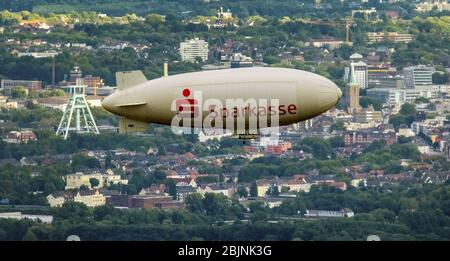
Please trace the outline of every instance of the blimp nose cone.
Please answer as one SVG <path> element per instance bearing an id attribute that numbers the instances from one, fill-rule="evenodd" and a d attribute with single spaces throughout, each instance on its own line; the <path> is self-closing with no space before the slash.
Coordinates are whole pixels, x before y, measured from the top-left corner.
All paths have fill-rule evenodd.
<path id="1" fill-rule="evenodd" d="M 112 94 L 103 99 L 102 103 L 102 107 L 108 111 L 115 114 L 120 114 L 119 108 L 116 105 L 118 104 L 117 100 L 117 94 Z"/>
<path id="2" fill-rule="evenodd" d="M 108 97 L 107 97 L 103 99 L 101 105 L 102 103 L 102 107 L 108 111 L 112 112 L 113 105 L 112 100 L 109 95 Z"/>
<path id="3" fill-rule="evenodd" d="M 342 96 L 342 92 L 338 86 L 332 82 L 328 81 L 319 87 L 319 106 L 322 111 L 325 111 L 331 108 L 337 104 L 339 100 Z"/>

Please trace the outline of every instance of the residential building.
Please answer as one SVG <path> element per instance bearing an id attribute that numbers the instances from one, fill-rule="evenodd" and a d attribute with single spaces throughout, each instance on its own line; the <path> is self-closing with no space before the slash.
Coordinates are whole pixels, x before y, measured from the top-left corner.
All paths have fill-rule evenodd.
<path id="1" fill-rule="evenodd" d="M 240 53 L 236 53 L 232 55 L 230 59 L 230 68 L 238 68 L 249 67 L 253 67 L 253 59 Z"/>
<path id="2" fill-rule="evenodd" d="M 70 174 L 66 176 L 66 183 L 65 190 L 73 189 L 77 189 L 81 187 L 81 186 L 85 186 L 91 189 L 91 185 L 90 180 L 93 179 L 97 179 L 98 181 L 98 185 L 93 188 L 99 188 L 103 187 L 103 178 L 101 173 L 86 174 L 80 173 L 82 172 L 78 172 L 74 174 Z"/>
<path id="3" fill-rule="evenodd" d="M 35 133 L 31 131 L 27 130 L 23 131 L 13 131 L 9 132 L 3 140 L 4 141 L 8 143 L 26 143 L 30 141 L 36 141 L 37 139 L 37 137 Z"/>
<path id="4" fill-rule="evenodd" d="M 206 193 L 211 193 L 222 194 L 227 197 L 229 198 L 233 198 L 236 192 L 236 189 L 235 184 L 231 183 L 213 183 L 215 184 L 210 184 L 202 186 L 200 186 L 196 191 L 203 195 Z"/>
<path id="5" fill-rule="evenodd" d="M 395 143 L 396 141 L 396 133 L 394 132 L 389 132 L 385 133 L 378 131 L 374 130 L 371 130 L 367 131 L 347 131 L 344 136 L 344 140 L 346 145 L 363 144 L 370 144 L 374 141 L 379 140 L 387 141 L 386 142 L 387 145 L 391 145 Z"/>
<path id="6" fill-rule="evenodd" d="M 414 137 L 415 135 L 415 133 L 409 128 L 405 125 L 401 126 L 399 127 L 398 136 L 410 137 Z"/>
<path id="7" fill-rule="evenodd" d="M 354 187 L 358 188 L 358 187 L 362 186 L 366 187 L 367 185 L 367 175 L 361 174 L 355 174 L 352 179 L 351 181 L 351 185 Z"/>
<path id="8" fill-rule="evenodd" d="M 279 192 L 281 192 L 283 188 L 288 188 L 290 192 L 298 192 L 302 191 L 305 192 L 309 192 L 312 185 L 320 183 L 320 181 L 314 181 L 312 182 L 308 180 L 302 175 L 294 175 L 292 178 L 284 179 L 285 178 L 267 179 L 256 180 L 257 186 L 257 197 L 265 197 L 268 190 L 271 186 L 276 186 Z"/>
<path id="9" fill-rule="evenodd" d="M 216 19 L 213 24 L 208 18 L 208 22 L 207 24 L 209 29 L 210 27 L 217 28 L 223 28 L 229 26 L 234 26 L 233 22 L 234 20 L 232 12 L 228 9 L 225 12 L 222 6 L 217 11 L 217 19 Z"/>
<path id="10" fill-rule="evenodd" d="M 382 88 L 374 88 L 366 90 L 369 97 L 375 98 L 385 103 L 393 105 L 400 105 L 404 103 L 414 103 L 417 98 L 422 97 L 430 99 L 436 98 L 440 94 L 447 94 L 450 89 L 450 86 L 444 85 L 430 85 L 428 86 L 419 86 L 415 88 L 411 89 L 404 89 Z"/>
<path id="11" fill-rule="evenodd" d="M 65 96 L 54 96 L 56 97 L 38 98 L 34 101 L 34 103 L 39 105 L 45 107 L 58 110 L 65 111 L 65 110 L 67 107 L 69 99 L 69 97 Z"/>
<path id="12" fill-rule="evenodd" d="M 146 195 L 166 195 L 165 190 L 166 192 L 167 187 L 163 184 L 152 184 L 150 187 L 141 189 L 141 191 L 137 194 L 141 196 Z M 177 189 L 178 191 L 178 188 Z"/>
<path id="13" fill-rule="evenodd" d="M 0 108 L 13 109 L 17 109 L 18 107 L 18 102 L 13 100 L 9 100 L 6 96 L 0 95 Z"/>
<path id="14" fill-rule="evenodd" d="M 421 132 L 425 133 L 429 133 L 429 130 L 433 130 L 437 128 L 442 127 L 445 125 L 446 117 L 445 117 L 439 116 L 441 117 L 436 117 L 433 119 L 426 119 L 422 121 L 414 121 L 411 125 L 411 129 L 416 135 L 420 133 Z"/>
<path id="15" fill-rule="evenodd" d="M 89 207 L 95 207 L 102 206 L 106 204 L 106 199 L 104 195 L 99 192 L 99 190 L 92 191 L 88 190 L 82 190 L 77 192 L 77 194 L 73 197 L 73 201 L 76 202 L 82 203 Z"/>
<path id="16" fill-rule="evenodd" d="M 408 43 L 412 41 L 413 39 L 413 35 L 411 34 L 402 33 L 394 32 L 368 32 L 367 34 L 369 41 L 369 43 L 375 43 L 389 41 L 389 42 L 402 43 Z"/>
<path id="17" fill-rule="evenodd" d="M 277 145 L 270 145 L 265 148 L 265 154 L 276 155 L 281 155 L 288 151 L 288 150 L 292 148 L 292 144 L 289 142 L 281 142 Z"/>
<path id="18" fill-rule="evenodd" d="M 308 183 L 303 175 L 294 175 L 293 177 L 288 179 L 287 182 L 280 182 L 279 186 L 282 187 L 279 189 L 281 193 L 281 191 L 283 187 L 288 187 L 290 192 L 298 192 L 302 191 L 307 193 L 308 192 L 309 192 L 312 185 L 311 183 Z"/>
<path id="19" fill-rule="evenodd" d="M 432 85 L 432 75 L 435 71 L 435 68 L 433 67 L 422 65 L 420 65 L 416 66 L 404 67 L 403 71 L 405 79 L 405 84 L 406 88 L 410 88 L 411 89 L 417 87 L 417 86 Z"/>
<path id="20" fill-rule="evenodd" d="M 267 192 L 271 186 L 277 186 L 277 184 L 275 180 L 258 180 L 256 181 L 257 185 L 257 197 L 265 197 Z"/>
<path id="21" fill-rule="evenodd" d="M 420 3 L 416 4 L 416 11 L 421 12 L 429 12 L 433 10 L 436 10 L 441 12 L 444 11 L 450 11 L 450 2 L 449 4 L 447 0 L 425 0 Z"/>
<path id="22" fill-rule="evenodd" d="M 55 192 L 57 193 L 52 193 L 47 196 L 47 201 L 51 207 L 61 207 L 65 202 L 68 197 L 64 192 Z"/>
<path id="23" fill-rule="evenodd" d="M 109 169 L 106 174 L 102 175 L 103 181 L 103 185 L 104 183 L 107 187 L 108 186 L 112 184 L 121 184 L 126 185 L 128 184 L 128 180 L 126 179 L 122 179 L 120 175 L 116 175 Z"/>
<path id="24" fill-rule="evenodd" d="M 180 53 L 182 61 L 195 62 L 198 56 L 204 63 L 208 58 L 208 43 L 205 41 L 198 38 L 194 38 L 194 39 L 189 40 L 180 43 Z"/>
<path id="25" fill-rule="evenodd" d="M 106 201 L 106 197 L 98 190 L 93 191 L 91 190 L 82 190 L 77 192 L 70 191 L 58 192 L 52 193 L 47 196 L 47 201 L 51 207 L 60 207 L 66 202 L 72 201 L 82 203 L 89 207 L 95 207 L 105 205 Z"/>
<path id="26" fill-rule="evenodd" d="M 382 112 L 380 111 L 376 111 L 373 106 L 374 105 L 371 105 L 367 108 L 363 108 L 358 111 L 354 113 L 354 115 L 356 122 L 361 122 L 365 123 L 370 122 L 382 122 L 383 118 L 382 117 Z"/>
<path id="27" fill-rule="evenodd" d="M 176 198 L 179 201 L 184 201 L 187 197 L 189 195 L 195 193 L 197 193 L 197 190 L 194 188 L 190 186 L 180 186 L 176 188 L 177 195 Z"/>
<path id="28" fill-rule="evenodd" d="M 313 119 L 309 119 L 298 123 L 293 124 L 293 128 L 297 131 L 302 131 L 307 130 L 313 128 Z"/>

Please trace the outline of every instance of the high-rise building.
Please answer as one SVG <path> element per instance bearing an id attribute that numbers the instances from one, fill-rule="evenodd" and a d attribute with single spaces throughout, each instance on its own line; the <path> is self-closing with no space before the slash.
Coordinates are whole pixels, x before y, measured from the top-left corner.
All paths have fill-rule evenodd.
<path id="1" fill-rule="evenodd" d="M 433 67 L 423 65 L 419 65 L 417 66 L 405 67 L 403 70 L 404 75 L 405 79 L 405 84 L 406 88 L 414 88 L 418 86 L 428 85 L 432 85 L 432 75 L 435 71 L 435 68 Z"/>
<path id="2" fill-rule="evenodd" d="M 364 89 L 368 88 L 368 71 L 367 64 L 361 61 L 360 62 L 354 63 L 353 64 L 356 81 L 361 89 Z"/>
<path id="3" fill-rule="evenodd" d="M 352 114 L 358 111 L 359 111 L 360 107 L 359 100 L 359 94 L 360 84 L 357 82 L 356 77 L 354 64 L 352 63 L 350 67 L 350 71 L 349 80 L 347 85 L 348 95 L 348 113 Z"/>
<path id="4" fill-rule="evenodd" d="M 362 61 L 363 57 L 363 56 L 357 53 L 356 53 L 351 56 L 350 57 L 351 64 L 354 68 L 354 72 L 356 81 L 361 89 L 365 89 L 368 88 L 368 65 Z M 345 67 L 344 79 L 347 83 L 351 77 L 349 77 L 350 73 L 350 67 Z"/>
<path id="5" fill-rule="evenodd" d="M 194 39 L 189 40 L 180 43 L 180 54 L 183 62 L 184 61 L 195 62 L 197 57 L 201 58 L 203 62 L 207 60 L 208 58 L 208 43 L 205 41 L 198 38 L 194 38 Z"/>

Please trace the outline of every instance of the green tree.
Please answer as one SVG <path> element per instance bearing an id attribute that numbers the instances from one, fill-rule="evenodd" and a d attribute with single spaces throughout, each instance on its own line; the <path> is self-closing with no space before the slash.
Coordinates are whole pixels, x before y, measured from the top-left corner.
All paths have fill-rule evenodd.
<path id="1" fill-rule="evenodd" d="M 266 192 L 266 195 L 271 196 L 278 196 L 280 192 L 277 185 L 276 184 L 272 184 L 268 189 Z"/>
<path id="2" fill-rule="evenodd" d="M 112 158 L 110 153 L 108 153 L 105 159 L 105 168 L 107 168 L 107 169 L 112 167 Z"/>
<path id="3" fill-rule="evenodd" d="M 405 116 L 411 115 L 415 115 L 416 113 L 415 105 L 414 104 L 406 103 L 401 106 L 400 114 L 404 115 Z"/>
<path id="4" fill-rule="evenodd" d="M 188 195 L 185 200 L 186 208 L 193 213 L 201 214 L 204 213 L 203 200 L 203 196 L 199 193 L 194 193 Z"/>
<path id="5" fill-rule="evenodd" d="M 37 241 L 39 240 L 35 234 L 30 230 L 28 230 L 26 234 L 23 236 L 22 241 Z"/>
<path id="6" fill-rule="evenodd" d="M 344 137 L 340 136 L 335 136 L 337 137 L 333 137 L 329 139 L 328 140 L 333 148 L 338 148 L 343 147 L 345 146 L 345 142 Z"/>
<path id="7" fill-rule="evenodd" d="M 250 186 L 250 195 L 251 197 L 255 197 L 259 196 L 257 194 L 257 185 L 256 181 L 253 181 Z"/>
<path id="8" fill-rule="evenodd" d="M 244 186 L 240 186 L 238 189 L 238 191 L 237 191 L 240 198 L 246 198 L 248 196 L 248 192 L 246 188 Z"/>
<path id="9" fill-rule="evenodd" d="M 91 188 L 97 187 L 99 184 L 99 180 L 95 178 L 91 178 L 90 177 L 89 182 L 91 186 Z"/>
<path id="10" fill-rule="evenodd" d="M 210 216 L 225 218 L 226 217 L 230 214 L 231 201 L 224 195 L 223 194 L 209 193 L 205 193 L 203 201 L 203 206 L 206 214 Z"/>
<path id="11" fill-rule="evenodd" d="M 433 84 L 445 84 L 449 83 L 449 80 L 450 76 L 448 72 L 443 72 L 437 71 L 439 72 L 435 72 L 432 76 L 432 80 Z"/>
<path id="12" fill-rule="evenodd" d="M 27 93 L 28 93 L 27 89 L 21 86 L 20 86 L 13 88 L 11 92 L 11 96 L 18 99 L 27 97 Z"/>

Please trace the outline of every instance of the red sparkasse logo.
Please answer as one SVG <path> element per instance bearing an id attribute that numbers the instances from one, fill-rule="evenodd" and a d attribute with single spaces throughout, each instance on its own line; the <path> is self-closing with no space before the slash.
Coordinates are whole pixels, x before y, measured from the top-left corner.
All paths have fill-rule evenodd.
<path id="1" fill-rule="evenodd" d="M 182 93 L 185 98 L 176 100 L 176 102 L 177 114 L 182 118 L 186 118 L 197 117 L 199 114 L 198 100 L 190 98 L 188 97 L 191 95 L 191 91 L 187 88 L 185 88 L 182 92 Z"/>

